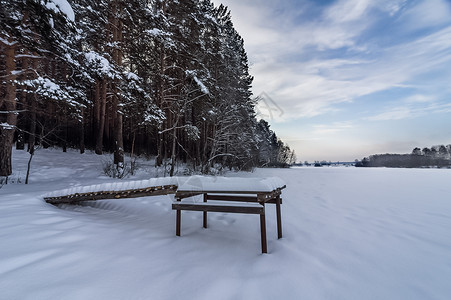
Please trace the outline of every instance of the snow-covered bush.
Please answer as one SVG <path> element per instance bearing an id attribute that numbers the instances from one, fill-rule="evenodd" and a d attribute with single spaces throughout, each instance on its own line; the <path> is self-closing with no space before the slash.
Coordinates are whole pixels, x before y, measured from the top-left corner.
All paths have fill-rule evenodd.
<path id="1" fill-rule="evenodd" d="M 114 163 L 113 159 L 110 159 L 102 162 L 102 165 L 103 173 L 109 177 L 123 179 L 135 174 L 136 171 L 138 170 L 139 166 L 136 161 L 136 159 L 133 160 L 128 163 L 124 163 L 123 167 L 122 168 L 115 164 Z"/>

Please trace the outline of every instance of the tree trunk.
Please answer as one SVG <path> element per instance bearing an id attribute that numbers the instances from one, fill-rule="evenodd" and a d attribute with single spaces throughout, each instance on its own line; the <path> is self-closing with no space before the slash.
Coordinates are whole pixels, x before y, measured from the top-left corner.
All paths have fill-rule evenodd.
<path id="1" fill-rule="evenodd" d="M 123 168 L 124 166 L 124 150 L 123 141 L 122 114 L 118 112 L 117 114 L 116 121 L 116 144 L 116 148 L 114 154 L 114 163 L 117 167 L 118 168 Z"/>
<path id="2" fill-rule="evenodd" d="M 30 154 L 29 160 L 27 166 L 27 171 L 26 175 L 25 184 L 28 184 L 29 180 L 29 176 L 31 167 L 31 163 L 34 153 L 34 145 L 30 150 L 29 152 Z"/>
<path id="3" fill-rule="evenodd" d="M 164 105 L 165 107 L 164 98 L 164 93 L 165 85 L 164 80 L 165 64 L 166 56 L 165 47 L 162 42 L 158 50 L 160 54 L 159 86 L 158 87 L 159 90 L 157 96 L 157 104 L 164 112 Z M 156 166 L 161 166 L 163 163 L 163 154 L 165 150 L 164 147 L 164 141 L 165 139 L 164 134 L 159 134 L 157 141 L 157 150 L 158 152 L 156 160 Z M 166 14 L 165 1 L 161 1 L 159 8 L 164 15 Z M 163 120 L 162 129 L 168 128 L 167 124 L 167 120 Z"/>
<path id="4" fill-rule="evenodd" d="M 8 112 L 6 118 L 6 123 L 1 123 L 0 128 L 0 176 L 9 176 L 12 172 L 12 164 L 11 159 L 13 142 L 15 127 L 17 123 L 16 102 L 16 86 L 14 82 L 16 78 L 14 72 L 16 68 L 15 55 L 15 50 L 16 42 L 8 40 L 4 46 L 5 66 L 5 72 L 6 76 L 5 83 L 5 95 L 4 99 L 0 99 L 0 109 L 4 109 Z"/>
<path id="5" fill-rule="evenodd" d="M 112 112 L 113 120 L 115 144 L 114 159 L 114 163 L 118 169 L 124 169 L 124 156 L 123 133 L 123 123 L 122 114 L 120 111 L 119 105 L 121 102 L 121 98 L 120 93 L 117 87 L 117 80 L 114 80 L 113 84 L 113 108 Z M 112 4 L 112 11 L 113 15 L 112 24 L 113 42 L 115 45 L 113 49 L 113 59 L 116 64 L 120 67 L 122 66 L 122 58 L 121 45 L 123 38 L 122 29 L 123 31 L 123 21 L 117 16 L 121 15 L 122 9 L 120 2 L 115 0 Z"/>
<path id="6" fill-rule="evenodd" d="M 24 55 L 21 60 L 22 66 L 22 73 L 21 80 L 25 80 L 29 79 L 28 71 L 30 63 L 30 59 L 28 55 Z M 25 148 L 25 135 L 23 131 L 21 130 L 17 130 L 16 133 L 17 134 L 16 147 L 17 150 L 24 150 Z M 20 100 L 20 101 L 17 102 L 17 110 L 22 111 L 26 106 L 29 96 L 27 92 L 26 89 L 22 89 Z M 23 128 L 26 123 L 25 121 L 25 124 L 18 124 L 17 128 Z M 20 123 L 20 120 L 17 122 Z"/>
<path id="7" fill-rule="evenodd" d="M 101 84 L 99 79 L 96 79 L 95 83 L 94 102 L 94 112 L 95 128 L 97 131 L 100 126 L 100 122 L 101 106 L 100 107 L 101 99 L 100 101 L 101 95 Z"/>
<path id="8" fill-rule="evenodd" d="M 27 98 L 27 103 L 29 107 L 29 125 L 28 148 L 27 150 L 30 154 L 36 143 L 36 124 L 37 102 L 37 97 L 35 94 L 28 97 Z M 37 59 L 38 55 L 36 52 L 33 52 L 33 59 L 32 66 L 33 70 L 37 71 L 39 60 Z M 37 75 L 33 75 L 29 77 L 34 77 Z"/>
<path id="9" fill-rule="evenodd" d="M 80 125 L 80 146 L 79 144 L 80 150 L 80 154 L 83 154 L 85 151 L 85 136 L 84 119 L 85 121 L 84 112 L 84 108 L 81 108 L 81 115 L 82 117 Z"/>
<path id="10" fill-rule="evenodd" d="M 174 125 L 173 136 L 172 145 L 171 162 L 170 176 L 172 177 L 174 175 L 176 158 L 176 146 L 177 136 L 176 134 L 177 130 L 175 126 Z"/>
<path id="11" fill-rule="evenodd" d="M 100 106 L 99 121 L 99 122 L 97 130 L 97 135 L 95 153 L 99 155 L 103 154 L 103 138 L 105 122 L 106 100 L 106 83 L 107 85 L 105 78 L 100 81 L 101 86 L 101 90 L 99 99 L 100 103 L 99 108 Z"/>
<path id="12" fill-rule="evenodd" d="M 37 97 L 35 95 L 31 97 L 30 98 L 30 102 L 31 102 L 29 106 L 30 108 L 29 114 L 30 118 L 29 130 L 28 147 L 27 151 L 30 153 L 34 147 L 36 142 L 36 113 L 37 105 L 35 97 Z"/>
<path id="13" fill-rule="evenodd" d="M 64 122 L 63 132 L 63 136 L 62 147 L 63 152 L 67 152 L 67 148 L 68 130 L 68 122 L 66 117 L 65 117 L 65 121 L 63 118 L 62 124 Z M 63 114 L 66 116 L 67 115 L 67 113 Z"/>

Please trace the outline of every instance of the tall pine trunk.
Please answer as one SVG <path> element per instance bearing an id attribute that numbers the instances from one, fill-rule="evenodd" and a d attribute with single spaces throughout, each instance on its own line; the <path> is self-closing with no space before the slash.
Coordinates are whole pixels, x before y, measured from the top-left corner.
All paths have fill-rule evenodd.
<path id="1" fill-rule="evenodd" d="M 8 41 L 3 46 L 5 58 L 5 69 L 6 73 L 5 84 L 5 95 L 3 99 L 0 99 L 0 109 L 6 111 L 6 122 L 0 125 L 0 176 L 9 176 L 12 172 L 12 164 L 11 160 L 13 141 L 15 129 L 17 122 L 16 101 L 16 84 L 14 83 L 16 76 L 13 71 L 16 69 L 15 54 L 15 50 L 16 42 Z"/>
<path id="2" fill-rule="evenodd" d="M 85 117 L 84 109 L 82 106 L 81 110 L 81 114 L 80 129 L 80 141 L 79 145 L 80 149 L 80 154 L 83 154 L 85 151 L 85 127 L 84 129 Z"/>
<path id="3" fill-rule="evenodd" d="M 32 55 L 23 55 L 21 60 L 22 66 L 22 75 L 20 79 L 18 80 L 26 80 L 30 77 L 28 75 L 29 71 L 28 71 L 30 63 L 30 56 Z M 25 148 L 25 138 L 24 131 L 22 130 L 17 130 L 16 133 L 17 137 L 16 144 L 16 149 L 19 150 L 24 150 Z M 22 91 L 20 95 L 21 100 L 17 102 L 17 110 L 21 111 L 26 106 L 29 96 L 26 90 L 27 89 L 22 89 Z M 26 122 L 23 122 L 25 124 L 19 124 L 21 123 L 19 120 L 17 125 L 18 129 L 26 124 Z"/>
<path id="4" fill-rule="evenodd" d="M 36 141 L 36 110 L 37 108 L 36 95 L 34 95 L 30 97 L 29 102 L 29 110 L 28 114 L 30 119 L 29 122 L 29 132 L 28 143 L 28 147 L 27 151 L 30 153 L 34 148 Z"/>
<path id="5" fill-rule="evenodd" d="M 29 95 L 27 98 L 27 102 L 29 109 L 28 115 L 29 117 L 29 125 L 28 132 L 29 130 L 28 142 L 28 146 L 27 150 L 30 154 L 36 143 L 36 124 L 37 102 L 37 98 L 36 94 L 32 94 L 34 95 Z M 37 72 L 39 61 L 37 52 L 33 52 L 33 54 L 32 69 Z M 37 76 L 34 74 L 29 76 L 33 79 Z"/>
<path id="6" fill-rule="evenodd" d="M 100 102 L 99 107 L 99 112 L 98 116 L 99 116 L 97 132 L 96 144 L 95 151 L 96 154 L 101 155 L 103 152 L 103 138 L 105 122 L 106 102 L 106 84 L 107 84 L 105 79 L 100 80 L 102 81 L 98 81 L 98 85 L 100 85 L 98 96 L 96 92 L 96 96 L 99 98 L 95 100 Z"/>
<path id="7" fill-rule="evenodd" d="M 121 97 L 119 92 L 117 80 L 114 80 L 112 85 L 113 95 L 113 109 L 112 113 L 113 119 L 113 126 L 115 143 L 114 158 L 114 163 L 117 169 L 124 169 L 124 156 L 123 133 L 123 123 L 122 114 L 120 110 Z M 123 38 L 123 22 L 119 17 L 122 12 L 122 6 L 120 1 L 115 0 L 112 4 L 112 10 L 113 16 L 111 21 L 112 25 L 113 41 L 114 45 L 112 52 L 113 61 L 120 67 L 122 66 L 122 55 L 121 46 Z"/>
<path id="8" fill-rule="evenodd" d="M 116 119 L 116 124 L 115 128 L 116 134 L 116 142 L 114 156 L 114 163 L 117 167 L 118 168 L 123 168 L 124 166 L 124 151 L 123 140 L 122 119 L 122 114 L 118 113 Z"/>
<path id="9" fill-rule="evenodd" d="M 164 79 L 164 75 L 166 64 L 165 65 L 166 58 L 166 54 L 165 47 L 163 43 L 161 43 L 160 47 L 156 49 L 160 53 L 159 60 L 160 58 L 159 67 L 160 67 L 159 72 L 159 84 L 158 88 L 159 90 L 157 96 L 157 104 L 162 110 L 165 105 L 165 97 L 164 92 L 165 86 Z M 157 144 L 157 151 L 158 151 L 155 165 L 160 167 L 163 163 L 163 156 L 165 152 L 164 142 L 166 137 L 162 133 L 158 135 Z M 159 9 L 163 15 L 166 15 L 166 3 L 164 0 L 160 2 Z M 163 120 L 162 129 L 167 129 L 167 119 Z"/>
<path id="10" fill-rule="evenodd" d="M 176 159 L 176 151 L 177 133 L 176 124 L 174 126 L 173 133 L 172 148 L 171 159 L 171 163 L 170 176 L 172 177 L 174 175 Z"/>
<path id="11" fill-rule="evenodd" d="M 34 155 L 36 140 L 36 127 L 37 101 L 37 96 L 35 92 L 31 95 L 27 95 L 24 99 L 25 103 L 28 105 L 29 109 L 28 115 L 29 117 L 29 130 L 28 143 L 28 147 L 27 151 L 28 151 L 30 155 L 27 166 L 26 178 L 25 179 L 25 184 L 29 184 L 29 178 L 31 166 L 31 162 Z M 33 52 L 32 58 L 32 62 L 31 66 L 33 71 L 37 72 L 38 64 L 39 62 L 37 53 Z M 26 76 L 30 79 L 34 79 L 36 76 L 34 72 L 31 74 Z M 41 128 L 44 130 L 44 127 Z M 44 135 L 41 136 L 44 138 Z"/>

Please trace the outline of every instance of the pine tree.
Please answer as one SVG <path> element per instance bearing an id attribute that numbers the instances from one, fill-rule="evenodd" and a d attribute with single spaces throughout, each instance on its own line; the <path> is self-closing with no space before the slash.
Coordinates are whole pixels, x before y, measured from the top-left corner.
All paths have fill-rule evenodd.
<path id="1" fill-rule="evenodd" d="M 41 99 L 58 101 L 63 105 L 73 105 L 75 91 L 69 92 L 70 88 L 66 84 L 62 85 L 53 79 L 64 74 L 70 61 L 69 49 L 71 49 L 70 40 L 66 38 L 74 28 L 73 23 L 74 14 L 69 4 L 61 0 L 58 5 L 51 1 L 16 1 L 1 1 L 2 12 L 0 16 L 0 41 L 5 52 L 3 71 L 5 75 L 2 86 L 5 95 L 0 106 L 5 108 L 6 122 L 2 122 L 1 131 L 1 158 L 0 175 L 6 176 L 12 173 L 11 162 L 11 150 L 17 123 L 16 107 L 26 108 L 30 107 L 29 113 L 32 127 L 34 122 L 37 105 L 36 101 Z M 33 93 L 36 97 L 28 97 L 27 93 Z M 63 82 L 67 79 L 60 76 L 59 81 Z M 29 131 L 34 136 L 33 128 Z M 29 140 L 34 142 L 34 138 Z"/>

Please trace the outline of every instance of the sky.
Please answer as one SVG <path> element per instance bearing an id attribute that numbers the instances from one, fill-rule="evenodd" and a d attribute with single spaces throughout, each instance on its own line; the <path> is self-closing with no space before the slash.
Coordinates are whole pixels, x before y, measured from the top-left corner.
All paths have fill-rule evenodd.
<path id="1" fill-rule="evenodd" d="M 253 90 L 254 96 L 261 96 L 257 111 L 260 117 L 266 119 L 278 136 L 296 152 L 298 161 L 330 160 L 335 161 L 353 161 L 373 154 L 384 153 L 410 153 L 414 147 L 424 148 L 442 144 L 451 144 L 451 0 L 213 0 L 216 5 L 222 3 L 231 9 L 233 23 L 240 35 L 244 38 L 250 64 L 250 72 L 254 77 Z"/>

